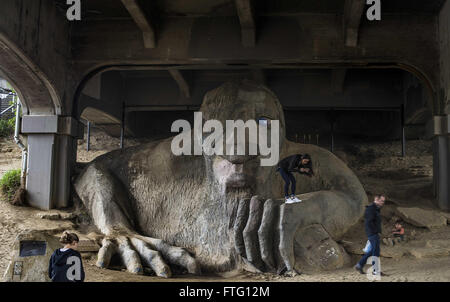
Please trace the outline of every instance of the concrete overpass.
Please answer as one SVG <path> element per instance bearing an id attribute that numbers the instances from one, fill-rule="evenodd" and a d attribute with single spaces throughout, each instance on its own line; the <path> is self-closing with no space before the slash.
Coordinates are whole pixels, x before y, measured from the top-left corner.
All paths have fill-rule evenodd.
<path id="1" fill-rule="evenodd" d="M 367 7 L 364 0 L 314 0 L 292 1 L 211 0 L 157 1 L 129 0 L 82 0 L 82 21 L 69 21 L 66 17 L 66 0 L 3 0 L 0 6 L 4 13 L 0 21 L 0 76 L 7 79 L 18 91 L 24 107 L 22 132 L 28 136 L 29 162 L 27 177 L 28 198 L 33 206 L 45 209 L 68 206 L 69 202 L 71 170 L 76 158 L 76 140 L 80 134 L 80 118 L 102 125 L 112 134 L 117 135 L 123 122 L 128 135 L 143 136 L 152 135 L 144 129 L 156 129 L 166 119 L 185 115 L 198 107 L 206 91 L 230 79 L 251 78 L 264 83 L 276 93 L 287 112 L 308 108 L 318 110 L 329 108 L 362 109 L 404 108 L 404 124 L 408 127 L 418 126 L 427 130 L 425 136 L 433 140 L 435 195 L 441 209 L 450 210 L 449 178 L 450 174 L 449 106 L 450 92 L 450 2 L 443 0 L 398 0 L 382 1 L 382 16 L 380 21 L 368 21 L 365 15 Z"/>

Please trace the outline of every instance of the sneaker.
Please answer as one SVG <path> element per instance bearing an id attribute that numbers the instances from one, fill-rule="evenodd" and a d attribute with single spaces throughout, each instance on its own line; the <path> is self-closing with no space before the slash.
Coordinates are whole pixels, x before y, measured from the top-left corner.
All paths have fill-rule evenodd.
<path id="1" fill-rule="evenodd" d="M 384 273 L 382 272 L 378 272 L 374 271 L 372 273 L 373 276 L 381 276 L 379 277 L 384 276 L 388 276 Z"/>
<path id="2" fill-rule="evenodd" d="M 294 195 L 293 195 L 289 198 L 295 202 L 301 202 L 303 201 L 299 199 Z"/>
<path id="3" fill-rule="evenodd" d="M 286 204 L 290 204 L 295 203 L 295 201 L 289 197 L 285 197 L 285 202 Z"/>
<path id="4" fill-rule="evenodd" d="M 357 265 L 354 266 L 355 270 L 356 270 L 361 274 L 365 274 L 362 267 L 357 264 Z"/>

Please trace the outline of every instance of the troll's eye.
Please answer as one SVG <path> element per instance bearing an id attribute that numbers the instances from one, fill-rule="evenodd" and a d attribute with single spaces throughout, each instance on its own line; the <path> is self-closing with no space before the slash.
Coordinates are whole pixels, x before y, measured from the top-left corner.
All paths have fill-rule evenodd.
<path id="1" fill-rule="evenodd" d="M 267 117 L 260 117 L 257 119 L 258 125 L 259 125 L 267 127 L 270 127 L 270 123 L 271 119 Z"/>

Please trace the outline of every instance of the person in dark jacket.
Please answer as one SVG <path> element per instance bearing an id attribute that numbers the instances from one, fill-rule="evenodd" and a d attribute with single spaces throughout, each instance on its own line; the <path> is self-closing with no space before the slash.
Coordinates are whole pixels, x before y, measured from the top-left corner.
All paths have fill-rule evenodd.
<path id="1" fill-rule="evenodd" d="M 83 282 L 85 278 L 85 275 L 82 263 L 82 259 L 80 253 L 76 250 L 78 245 L 79 239 L 76 234 L 65 231 L 59 241 L 64 244 L 63 248 L 55 250 L 50 259 L 48 273 L 50 279 L 54 282 Z"/>
<path id="2" fill-rule="evenodd" d="M 380 239 L 379 235 L 381 232 L 381 223 L 380 208 L 384 205 L 385 199 L 385 195 L 376 195 L 373 203 L 366 207 L 364 216 L 365 222 L 365 231 L 367 236 L 370 243 L 370 247 L 357 264 L 356 263 L 355 269 L 362 274 L 364 274 L 363 268 L 370 256 L 376 257 L 380 257 Z M 372 258 L 372 265 L 375 273 L 382 273 L 376 271 L 375 262 Z"/>
<path id="3" fill-rule="evenodd" d="M 291 172 L 297 172 L 306 175 L 310 177 L 314 175 L 312 167 L 311 157 L 307 154 L 296 154 L 290 156 L 283 159 L 278 163 L 278 167 L 277 171 L 279 171 L 285 183 L 284 188 L 285 195 L 285 199 L 286 203 L 302 202 L 297 198 L 295 194 L 296 186 L 296 182 L 295 177 Z M 291 194 L 289 194 L 289 185 L 291 185 Z"/>

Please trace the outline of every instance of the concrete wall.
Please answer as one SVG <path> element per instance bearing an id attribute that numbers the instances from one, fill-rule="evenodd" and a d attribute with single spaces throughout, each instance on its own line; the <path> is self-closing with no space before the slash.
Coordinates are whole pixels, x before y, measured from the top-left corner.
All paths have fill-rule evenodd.
<path id="1" fill-rule="evenodd" d="M 219 70 L 211 72 L 183 70 L 183 75 L 189 84 L 190 98 L 183 95 L 175 81 L 166 70 L 148 72 L 143 71 L 128 73 L 124 71 L 109 71 L 102 74 L 100 82 L 101 99 L 96 99 L 83 95 L 79 103 L 80 109 L 90 107 L 103 111 L 103 114 L 89 115 L 90 121 L 99 124 L 105 124 L 104 114 L 116 117 L 116 122 L 120 123 L 123 101 L 127 107 L 126 126 L 137 136 L 170 136 L 170 126 L 173 121 L 180 118 L 191 120 L 193 110 L 201 105 L 205 93 L 219 86 L 225 81 L 248 77 L 252 72 Z M 403 79 L 405 72 L 397 69 L 387 70 L 349 69 L 346 73 L 345 80 L 337 92 L 333 86 L 332 73 L 329 69 L 295 70 L 278 69 L 264 71 L 266 85 L 273 90 L 286 110 L 287 116 L 297 116 L 288 126 L 293 135 L 300 133 L 314 133 L 329 134 L 330 123 L 327 111 L 312 111 L 304 107 L 327 109 L 331 107 L 346 108 L 400 108 L 403 102 Z M 352 135 L 360 135 L 397 138 L 399 134 L 400 117 L 398 113 L 393 115 L 386 112 L 365 112 L 349 113 L 340 111 L 335 129 L 336 133 L 346 133 Z M 424 109 L 415 106 L 427 107 L 419 96 L 419 104 L 412 103 L 414 110 Z M 419 81 L 414 82 L 416 89 L 423 90 Z M 376 126 L 379 119 L 384 120 L 383 127 Z M 173 111 L 167 111 L 171 105 Z"/>
<path id="2" fill-rule="evenodd" d="M 299 77 L 285 76 L 281 75 L 275 78 L 268 80 L 268 85 L 278 97 L 283 106 L 290 107 L 364 107 L 398 107 L 403 103 L 402 96 L 402 85 L 401 78 L 403 73 L 399 70 L 367 70 L 349 69 L 347 72 L 342 93 L 337 93 L 333 91 L 331 81 L 331 72 L 325 70 L 319 73 L 309 76 Z M 306 69 L 305 74 L 309 73 Z"/>
<path id="3" fill-rule="evenodd" d="M 24 0 L 1 0 L 0 34 L 0 72 L 22 93 L 21 98 L 30 113 L 41 114 L 55 113 L 60 114 L 69 113 L 70 106 L 75 85 L 70 76 L 70 37 L 69 24 L 64 14 L 58 11 L 53 1 L 39 0 L 34 1 Z"/>
<path id="4" fill-rule="evenodd" d="M 158 33 L 157 47 L 153 49 L 145 49 L 142 42 L 142 34 L 132 20 L 92 22 L 79 23 L 74 33 L 74 56 L 80 78 L 100 67 L 123 64 L 132 65 L 175 64 L 214 65 L 250 65 L 269 66 L 296 64 L 300 66 L 353 66 L 371 64 L 381 64 L 409 68 L 421 74 L 423 79 L 428 81 L 432 90 L 437 88 L 439 81 L 439 48 L 437 36 L 437 19 L 434 15 L 420 14 L 416 15 L 412 14 L 384 15 L 381 21 L 373 23 L 364 21 L 361 26 L 359 43 L 357 48 L 346 47 L 343 39 L 341 18 L 332 14 L 307 14 L 301 16 L 285 17 L 262 17 L 259 20 L 258 36 L 255 48 L 244 48 L 241 43 L 239 22 L 237 18 L 231 17 L 196 18 L 168 18 L 163 20 Z"/>
<path id="5" fill-rule="evenodd" d="M 446 1 L 446 2 L 441 11 L 439 17 L 439 29 L 440 61 L 441 81 L 440 83 L 442 87 L 443 108 L 441 113 L 445 113 L 450 114 L 450 49 L 450 1 Z"/>
<path id="6" fill-rule="evenodd" d="M 403 77 L 403 102 L 405 105 L 405 124 L 425 124 L 431 117 L 431 111 L 429 105 L 431 101 L 426 89 L 418 78 L 413 75 L 409 73 L 405 73 Z"/>
<path id="7" fill-rule="evenodd" d="M 342 93 L 335 93 L 332 88 L 330 70 L 305 70 L 294 77 L 289 71 L 284 72 L 280 70 L 272 76 L 269 70 L 266 84 L 278 97 L 284 107 L 334 107 L 399 107 L 403 102 L 402 82 L 403 72 L 399 70 L 361 70 L 353 69 L 348 71 Z M 223 82 L 234 79 L 234 77 L 227 78 L 226 74 L 220 79 L 198 80 L 190 81 L 191 98 L 185 98 L 181 93 L 175 81 L 170 77 L 148 77 L 124 78 L 124 99 L 127 106 L 142 106 L 151 105 L 155 106 L 174 105 L 200 105 L 206 92 L 220 86 Z M 118 95 L 112 87 L 102 87 L 102 91 L 106 90 L 112 92 L 109 96 L 102 94 L 102 99 L 111 103 L 111 105 L 116 104 L 115 99 Z M 165 70 L 160 72 L 164 74 Z"/>
<path id="8" fill-rule="evenodd" d="M 339 111 L 335 112 L 336 118 L 334 129 L 334 134 L 341 137 L 352 138 L 378 138 L 387 140 L 392 139 L 399 139 L 401 134 L 399 112 L 375 111 Z M 174 121 L 178 119 L 182 119 L 186 120 L 193 126 L 193 111 L 166 111 L 132 112 L 128 113 L 126 119 L 126 124 L 131 130 L 134 135 L 138 137 L 146 137 L 155 139 L 169 137 L 176 135 L 176 133 L 170 133 L 171 126 Z M 312 135 L 315 144 L 315 135 L 318 133 L 321 145 L 328 145 L 331 131 L 330 111 L 306 110 L 285 110 L 286 136 L 293 141 L 297 137 L 303 142 L 303 135 Z M 416 133 L 408 136 L 412 138 L 417 138 Z"/>

